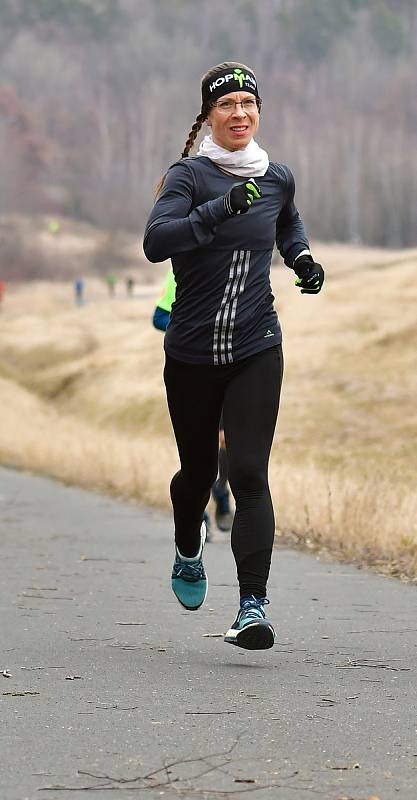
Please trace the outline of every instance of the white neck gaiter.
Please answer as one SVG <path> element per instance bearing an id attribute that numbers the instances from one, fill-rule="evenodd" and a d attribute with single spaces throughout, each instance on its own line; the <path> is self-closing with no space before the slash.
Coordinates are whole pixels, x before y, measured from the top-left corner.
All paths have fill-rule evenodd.
<path id="1" fill-rule="evenodd" d="M 216 144 L 213 140 L 211 135 L 206 135 L 200 145 L 196 156 L 203 156 L 207 157 L 224 170 L 234 175 L 241 177 L 259 177 L 265 175 L 269 165 L 269 160 L 267 152 L 259 147 L 259 145 L 252 139 L 244 149 L 235 151 L 230 151 Z"/>

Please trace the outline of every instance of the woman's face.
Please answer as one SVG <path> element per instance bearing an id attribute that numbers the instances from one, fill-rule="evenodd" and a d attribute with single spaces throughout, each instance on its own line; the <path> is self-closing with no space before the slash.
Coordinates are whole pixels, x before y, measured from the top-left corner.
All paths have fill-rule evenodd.
<path id="1" fill-rule="evenodd" d="M 213 141 L 220 146 L 230 151 L 240 150 L 246 147 L 255 134 L 259 126 L 259 113 L 254 95 L 243 91 L 229 93 L 221 97 L 210 111 L 207 118 L 207 123 L 211 128 Z"/>

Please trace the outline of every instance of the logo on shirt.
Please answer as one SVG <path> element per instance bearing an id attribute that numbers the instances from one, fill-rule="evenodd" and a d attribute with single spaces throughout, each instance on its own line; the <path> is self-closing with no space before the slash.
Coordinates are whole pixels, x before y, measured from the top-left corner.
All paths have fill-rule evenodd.
<path id="1" fill-rule="evenodd" d="M 263 338 L 266 338 L 273 337 L 275 334 L 269 330 L 268 330 L 264 336 Z"/>

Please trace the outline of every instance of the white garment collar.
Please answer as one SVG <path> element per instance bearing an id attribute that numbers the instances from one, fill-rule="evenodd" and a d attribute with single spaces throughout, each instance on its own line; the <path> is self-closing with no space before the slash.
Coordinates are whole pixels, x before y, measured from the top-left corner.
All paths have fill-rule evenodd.
<path id="1" fill-rule="evenodd" d="M 200 145 L 196 156 L 203 156 L 207 157 L 220 167 L 230 173 L 242 177 L 259 177 L 265 175 L 269 165 L 269 160 L 267 152 L 259 147 L 253 138 L 244 149 L 235 151 L 230 151 L 221 147 L 214 142 L 211 135 L 206 135 Z"/>

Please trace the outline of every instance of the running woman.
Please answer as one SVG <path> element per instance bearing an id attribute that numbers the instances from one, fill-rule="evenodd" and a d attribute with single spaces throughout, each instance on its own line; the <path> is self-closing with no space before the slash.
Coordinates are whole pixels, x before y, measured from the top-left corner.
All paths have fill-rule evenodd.
<path id="1" fill-rule="evenodd" d="M 275 529 L 275 522 L 268 481 L 268 463 L 277 417 L 283 368 L 281 333 L 270 284 L 270 265 L 275 241 L 286 265 L 294 270 L 302 293 L 317 294 L 325 279 L 321 264 L 314 263 L 302 220 L 294 204 L 295 182 L 289 167 L 268 161 L 268 154 L 253 140 L 259 125 L 261 103 L 255 73 L 243 64 L 228 61 L 209 70 L 202 78 L 202 106 L 186 142 L 181 159 L 168 169 L 146 226 L 143 251 L 152 263 L 171 258 L 178 291 L 164 342 L 166 358 L 164 374 L 169 409 L 182 466 L 171 481 L 176 546 L 171 588 L 181 604 L 192 611 L 202 606 L 208 589 L 203 561 L 205 526 L 201 519 L 217 472 L 218 428 L 222 407 L 229 466 L 229 482 L 237 504 L 231 539 L 240 590 L 240 606 L 235 620 L 225 636 L 225 641 L 247 649 L 265 649 L 273 646 L 275 631 L 266 615 L 267 587 Z M 202 141 L 196 157 L 188 156 L 203 122 L 212 130 Z"/>

